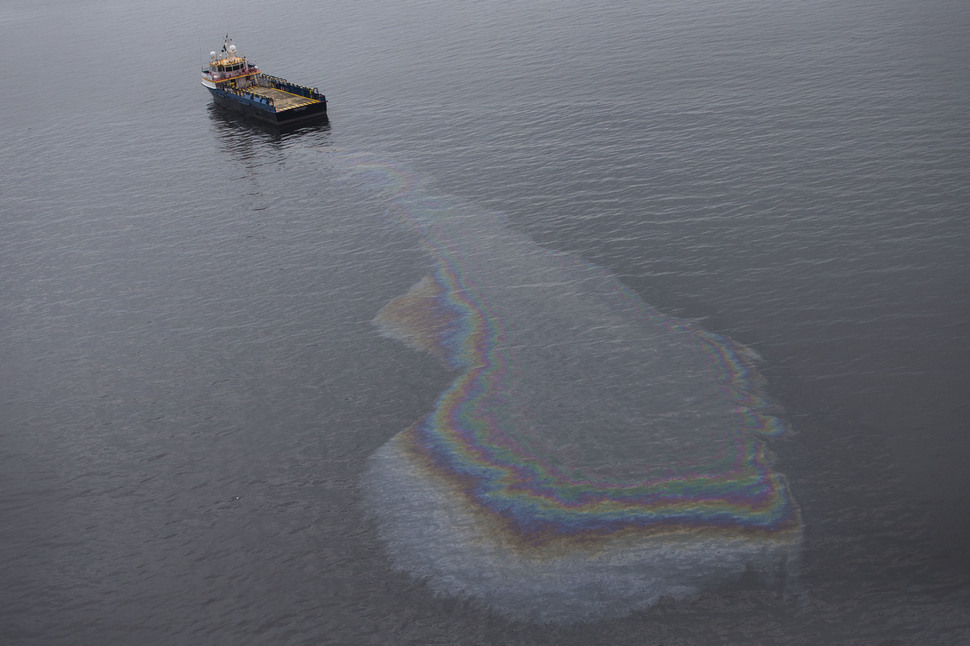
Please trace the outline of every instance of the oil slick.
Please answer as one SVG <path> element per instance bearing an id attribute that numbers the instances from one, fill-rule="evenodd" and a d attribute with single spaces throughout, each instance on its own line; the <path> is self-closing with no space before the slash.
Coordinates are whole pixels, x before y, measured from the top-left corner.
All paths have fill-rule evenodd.
<path id="1" fill-rule="evenodd" d="M 433 263 L 433 273 L 382 309 L 374 321 L 383 333 L 437 357 L 456 375 L 428 415 L 387 442 L 371 458 L 363 480 L 367 500 L 395 566 L 423 580 L 438 593 L 474 599 L 515 620 L 563 623 L 622 616 L 666 598 L 683 599 L 754 572 L 776 581 L 792 575 L 800 552 L 801 518 L 784 476 L 773 469 L 764 438 L 787 432 L 763 396 L 751 352 L 723 337 L 661 313 L 642 302 L 614 276 L 569 254 L 550 251 L 506 226 L 502 217 L 430 191 L 418 177 L 373 156 L 343 155 L 346 177 L 386 198 L 393 213 L 418 232 Z"/>

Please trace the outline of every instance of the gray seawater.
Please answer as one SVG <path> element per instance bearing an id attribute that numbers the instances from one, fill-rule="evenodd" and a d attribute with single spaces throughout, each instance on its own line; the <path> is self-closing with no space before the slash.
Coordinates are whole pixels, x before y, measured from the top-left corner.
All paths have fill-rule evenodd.
<path id="1" fill-rule="evenodd" d="M 967 434 L 970 205 L 970 5 L 960 1 L 652 2 L 358 1 L 224 4 L 14 1 L 0 5 L 0 48 L 4 69 L 0 164 L 0 641 L 10 644 L 201 643 L 455 644 L 964 643 L 970 640 L 970 438 Z M 571 253 L 616 275 L 647 304 L 751 347 L 764 358 L 760 368 L 795 434 L 770 443 L 801 507 L 805 525 L 797 599 L 747 579 L 616 619 L 563 628 L 509 621 L 468 600 L 440 597 L 392 566 L 358 488 L 369 455 L 427 411 L 451 377 L 434 361 L 378 334 L 370 320 L 426 273 L 430 264 L 415 235 L 390 214 L 383 198 L 342 180 L 333 156 L 348 152 L 385 156 L 441 193 L 507 216 L 509 226 L 547 248 Z M 330 97 L 330 124 L 277 135 L 217 111 L 198 82 L 198 67 L 227 31 L 262 68 L 320 88 Z"/>

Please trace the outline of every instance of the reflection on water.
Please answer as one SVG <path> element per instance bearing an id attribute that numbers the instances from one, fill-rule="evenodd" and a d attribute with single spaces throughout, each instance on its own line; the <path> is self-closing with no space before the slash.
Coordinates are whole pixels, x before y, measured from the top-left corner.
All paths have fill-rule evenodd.
<path id="1" fill-rule="evenodd" d="M 269 150 L 283 151 L 287 144 L 310 133 L 328 133 L 332 129 L 327 115 L 322 115 L 319 119 L 280 126 L 276 126 L 232 111 L 210 102 L 207 108 L 211 129 L 225 149 L 240 159 L 247 159 L 264 154 Z"/>

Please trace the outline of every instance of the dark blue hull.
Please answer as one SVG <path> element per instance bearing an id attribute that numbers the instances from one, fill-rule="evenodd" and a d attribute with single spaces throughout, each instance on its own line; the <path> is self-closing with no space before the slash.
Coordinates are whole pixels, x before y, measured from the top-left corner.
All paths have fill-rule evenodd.
<path id="1" fill-rule="evenodd" d="M 287 125 L 307 120 L 327 118 L 327 106 L 325 98 L 310 104 L 278 111 L 269 103 L 257 96 L 234 93 L 219 89 L 207 88 L 211 94 L 215 103 L 220 106 L 273 125 Z"/>

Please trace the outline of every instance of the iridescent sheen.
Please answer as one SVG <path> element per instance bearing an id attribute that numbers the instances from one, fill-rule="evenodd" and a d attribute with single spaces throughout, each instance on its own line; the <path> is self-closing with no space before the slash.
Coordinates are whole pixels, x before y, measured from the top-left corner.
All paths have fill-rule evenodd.
<path id="1" fill-rule="evenodd" d="M 663 596 L 683 597 L 751 570 L 789 573 L 798 557 L 801 517 L 784 476 L 772 469 L 764 438 L 785 434 L 786 426 L 766 402 L 752 351 L 683 320 L 664 315 L 643 302 L 612 275 L 569 254 L 551 251 L 509 228 L 504 218 L 453 198 L 433 195 L 419 178 L 376 158 L 347 156 L 347 175 L 386 196 L 392 212 L 417 231 L 434 263 L 432 274 L 381 311 L 375 321 L 382 332 L 439 358 L 456 375 L 428 415 L 391 440 L 373 458 L 365 481 L 368 499 L 397 565 L 425 579 L 439 592 L 478 598 L 500 612 L 523 619 L 566 622 L 589 617 L 620 615 L 650 604 Z"/>

